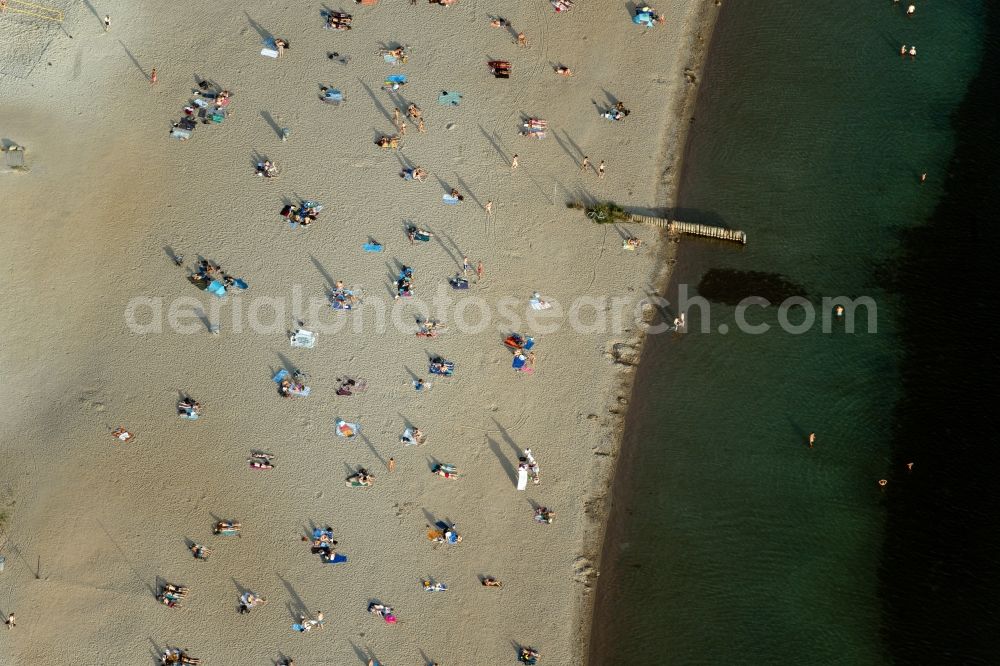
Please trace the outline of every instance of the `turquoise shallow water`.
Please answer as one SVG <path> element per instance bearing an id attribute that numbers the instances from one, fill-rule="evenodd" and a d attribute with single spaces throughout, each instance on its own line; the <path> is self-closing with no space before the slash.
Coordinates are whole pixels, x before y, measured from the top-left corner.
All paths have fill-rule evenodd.
<path id="1" fill-rule="evenodd" d="M 687 336 L 651 335 L 637 376 L 611 518 L 595 623 L 593 663 L 882 663 L 894 661 L 880 571 L 887 526 L 887 495 L 901 482 L 893 443 L 895 407 L 902 394 L 900 368 L 905 355 L 900 328 L 899 261 L 905 231 L 925 224 L 946 189 L 945 175 L 957 140 L 951 118 L 981 64 L 985 14 L 980 2 L 918 3 L 917 15 L 908 19 L 894 3 L 853 0 L 825 5 L 777 0 L 765 3 L 728 3 L 714 37 L 687 150 L 677 218 L 744 229 L 751 238 L 746 249 L 685 239 L 667 297 L 677 304 L 680 284 L 693 290 L 709 268 L 774 272 L 799 285 L 822 318 L 821 297 L 871 297 L 877 305 L 877 332 L 848 334 L 836 322 L 827 334 L 818 323 L 800 336 L 781 332 L 775 308 L 750 310 L 749 320 L 773 327 L 763 336 L 738 332 L 733 307 L 713 302 L 706 331 L 691 310 Z M 918 45 L 916 60 L 897 55 L 902 43 Z M 810 430 L 818 434 L 815 449 L 804 444 Z M 876 481 L 893 479 L 884 490 Z"/>

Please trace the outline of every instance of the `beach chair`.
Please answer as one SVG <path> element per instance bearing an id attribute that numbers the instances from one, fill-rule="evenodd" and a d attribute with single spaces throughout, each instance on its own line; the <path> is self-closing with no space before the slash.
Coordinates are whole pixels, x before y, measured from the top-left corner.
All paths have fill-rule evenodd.
<path id="1" fill-rule="evenodd" d="M 302 329 L 298 329 L 290 335 L 290 346 L 298 348 L 304 348 L 311 349 L 315 347 L 316 341 L 316 333 Z"/>

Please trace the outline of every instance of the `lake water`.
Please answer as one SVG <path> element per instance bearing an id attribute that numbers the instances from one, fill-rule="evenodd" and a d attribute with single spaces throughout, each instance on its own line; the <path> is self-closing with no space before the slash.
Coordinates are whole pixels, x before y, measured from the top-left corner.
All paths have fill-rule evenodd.
<path id="1" fill-rule="evenodd" d="M 809 304 L 787 312 L 792 327 L 812 310 L 817 322 L 798 334 L 783 331 L 778 307 L 749 307 L 746 322 L 771 328 L 761 335 L 741 332 L 736 307 L 713 301 L 704 324 L 697 307 L 689 311 L 687 335 L 650 335 L 636 379 L 616 486 L 595 616 L 592 664 L 853 663 L 988 663 L 997 652 L 986 640 L 998 621 L 990 562 L 999 545 L 990 524 L 991 481 L 967 463 L 995 459 L 988 431 L 995 417 L 973 408 L 996 382 L 983 368 L 996 356 L 996 315 L 984 307 L 985 233 L 997 171 L 997 10 L 975 1 L 919 2 L 913 18 L 888 0 L 818 3 L 772 0 L 726 3 L 714 37 L 692 125 L 676 218 L 743 229 L 750 236 L 747 247 L 684 239 L 667 297 L 676 304 L 683 284 L 693 296 L 709 269 L 722 270 L 722 287 L 743 295 L 760 288 L 735 271 L 772 273 Z M 872 332 L 862 307 L 852 335 L 838 319 L 825 331 L 823 297 L 871 298 L 878 310 Z M 988 316 L 995 326 L 971 329 L 944 345 L 938 318 L 957 324 L 966 310 Z M 897 55 L 903 43 L 917 45 L 916 59 Z M 966 165 L 968 153 L 979 156 L 975 170 Z"/>

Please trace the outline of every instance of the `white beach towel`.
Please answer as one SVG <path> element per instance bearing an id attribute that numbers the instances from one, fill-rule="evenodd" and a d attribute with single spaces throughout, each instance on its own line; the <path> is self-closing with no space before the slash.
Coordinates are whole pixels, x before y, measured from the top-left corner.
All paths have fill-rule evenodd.
<path id="1" fill-rule="evenodd" d="M 528 478 L 528 473 L 526 469 L 519 469 L 518 472 L 517 491 L 523 491 L 526 489 Z"/>

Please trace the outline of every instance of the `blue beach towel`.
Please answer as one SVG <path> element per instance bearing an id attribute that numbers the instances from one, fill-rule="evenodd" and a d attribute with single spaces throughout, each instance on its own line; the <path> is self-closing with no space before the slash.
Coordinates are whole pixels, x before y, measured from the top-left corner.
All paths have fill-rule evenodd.
<path id="1" fill-rule="evenodd" d="M 237 289 L 244 290 L 248 288 L 248 284 L 241 279 L 235 279 L 232 286 Z"/>
<path id="2" fill-rule="evenodd" d="M 386 82 L 390 84 L 405 84 L 407 81 L 407 76 L 402 74 L 394 74 L 386 77 Z"/>
<path id="3" fill-rule="evenodd" d="M 461 103 L 462 96 L 459 92 L 454 92 L 442 91 L 437 100 L 438 104 L 449 106 L 457 106 Z"/>
<path id="4" fill-rule="evenodd" d="M 207 289 L 209 292 L 221 298 L 225 296 L 226 289 L 223 283 L 216 280 L 214 280 L 208 285 Z"/>
<path id="5" fill-rule="evenodd" d="M 449 194 L 444 194 L 443 199 L 444 203 L 451 205 L 456 205 L 460 202 L 458 198 Z"/>
<path id="6" fill-rule="evenodd" d="M 335 564 L 346 563 L 348 560 L 347 556 L 339 553 L 336 553 L 332 559 L 328 560 L 324 560 L 324 563 L 329 564 Z"/>
<path id="7" fill-rule="evenodd" d="M 368 252 L 375 253 L 382 252 L 383 248 L 382 244 L 374 243 L 365 243 L 363 246 L 363 251 Z"/>
<path id="8" fill-rule="evenodd" d="M 274 375 L 273 380 L 276 384 L 280 384 L 282 380 L 283 380 L 289 376 L 289 372 L 285 369 L 281 369 Z"/>

